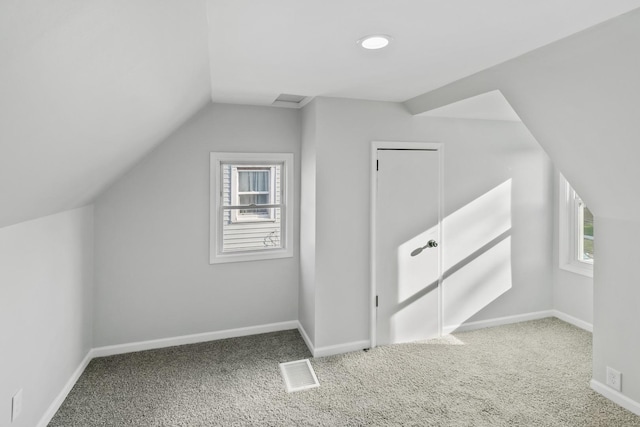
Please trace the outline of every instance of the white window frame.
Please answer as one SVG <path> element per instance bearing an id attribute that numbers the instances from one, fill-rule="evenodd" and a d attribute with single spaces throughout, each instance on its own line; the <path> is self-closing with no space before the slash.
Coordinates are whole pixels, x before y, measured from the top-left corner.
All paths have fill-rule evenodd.
<path id="1" fill-rule="evenodd" d="M 210 152 L 210 264 L 264 260 L 293 257 L 294 193 L 294 158 L 293 153 L 242 153 Z M 281 238 L 282 248 L 274 249 L 261 249 L 250 251 L 233 252 L 223 253 L 222 233 L 224 216 L 223 212 L 224 208 L 222 178 L 222 163 L 231 163 L 250 166 L 282 163 L 280 182 L 281 187 L 280 220 L 282 225 L 281 232 Z"/>
<path id="2" fill-rule="evenodd" d="M 583 225 L 583 216 L 581 206 L 581 200 L 575 191 L 570 185 L 563 175 L 559 173 L 559 268 L 568 271 L 589 277 L 593 277 L 593 260 L 589 261 L 583 260 L 581 252 L 583 248 L 580 237 L 582 236 L 580 229 Z"/>
<path id="3" fill-rule="evenodd" d="M 275 222 L 275 209 L 269 209 L 269 217 L 261 217 L 253 215 L 242 214 L 237 210 L 232 211 L 231 216 L 231 220 L 233 223 L 254 222 Z M 268 192 L 270 201 L 269 204 L 275 204 L 276 174 L 275 167 L 270 167 L 270 168 L 263 164 L 264 165 L 242 165 L 242 168 L 257 168 L 269 171 L 270 191 Z M 231 171 L 232 178 L 231 181 L 231 194 L 232 204 L 239 205 L 239 199 L 240 193 L 238 189 L 238 173 L 239 175 L 238 167 L 233 167 Z M 254 193 L 257 194 L 265 194 L 263 193 Z"/>

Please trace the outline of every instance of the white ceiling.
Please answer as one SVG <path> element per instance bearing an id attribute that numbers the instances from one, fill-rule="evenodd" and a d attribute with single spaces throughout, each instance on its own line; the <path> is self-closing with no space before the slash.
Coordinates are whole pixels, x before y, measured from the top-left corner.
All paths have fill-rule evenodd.
<path id="1" fill-rule="evenodd" d="M 1 0 L 0 5 L 0 227 L 76 207 L 88 202 L 210 99 L 206 9 L 204 1 L 148 0 Z"/>
<path id="2" fill-rule="evenodd" d="M 332 0 L 312 1 L 290 0 L 208 0 L 209 42 L 211 65 L 212 99 L 217 102 L 269 104 L 281 93 L 315 96 L 329 96 L 394 101 L 402 101 L 434 89 L 562 38 L 640 6 L 640 0 L 446 0 Z M 362 36 L 377 33 L 389 34 L 395 39 L 388 48 L 381 51 L 364 51 L 355 44 Z"/>

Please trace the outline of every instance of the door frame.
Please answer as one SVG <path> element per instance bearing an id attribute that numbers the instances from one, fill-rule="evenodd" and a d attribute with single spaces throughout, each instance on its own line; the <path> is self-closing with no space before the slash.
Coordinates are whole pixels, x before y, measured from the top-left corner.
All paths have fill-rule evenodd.
<path id="1" fill-rule="evenodd" d="M 438 213 L 438 272 L 438 285 L 437 289 L 438 309 L 438 335 L 442 335 L 443 324 L 442 301 L 442 260 L 443 214 L 444 210 L 443 201 L 444 155 L 444 147 L 443 143 L 427 142 L 372 141 L 371 148 L 370 168 L 371 172 L 370 179 L 370 189 L 371 193 L 370 202 L 370 308 L 370 347 L 374 348 L 377 344 L 377 316 L 376 297 L 377 293 L 376 276 L 377 267 L 376 256 L 376 232 L 377 220 L 376 216 L 377 198 L 377 158 L 378 150 L 423 150 L 436 151 L 438 155 L 439 170 L 438 197 L 439 208 Z"/>

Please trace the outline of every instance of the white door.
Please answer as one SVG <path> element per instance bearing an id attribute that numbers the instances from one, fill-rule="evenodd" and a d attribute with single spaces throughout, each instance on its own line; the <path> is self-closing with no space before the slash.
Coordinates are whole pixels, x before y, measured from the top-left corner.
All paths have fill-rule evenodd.
<path id="1" fill-rule="evenodd" d="M 440 231 L 440 151 L 436 149 L 377 149 L 377 170 L 375 174 L 375 251 L 374 284 L 377 297 L 375 342 L 380 345 L 429 339 L 440 335 L 440 251 L 439 245 Z"/>

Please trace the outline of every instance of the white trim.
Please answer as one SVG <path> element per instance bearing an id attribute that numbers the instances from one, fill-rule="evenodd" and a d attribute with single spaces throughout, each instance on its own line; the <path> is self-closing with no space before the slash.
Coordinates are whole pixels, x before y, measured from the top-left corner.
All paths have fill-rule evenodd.
<path id="1" fill-rule="evenodd" d="M 559 193 L 558 202 L 559 206 L 558 211 L 559 218 L 558 223 L 558 262 L 559 268 L 568 271 L 588 277 L 593 277 L 593 262 L 587 262 L 579 259 L 578 255 L 579 249 L 578 236 L 576 235 L 579 225 L 582 221 L 579 219 L 580 213 L 576 204 L 576 193 L 564 176 L 558 172 Z"/>
<path id="2" fill-rule="evenodd" d="M 363 350 L 371 347 L 369 340 L 364 340 L 360 341 L 356 341 L 348 343 L 341 344 L 329 346 L 319 347 L 315 348 L 314 354 L 314 358 L 324 357 L 333 355 L 346 353 L 350 352 Z"/>
<path id="3" fill-rule="evenodd" d="M 561 320 L 571 324 L 577 327 L 593 333 L 593 326 L 592 324 L 570 315 L 558 310 L 553 310 L 553 316 Z"/>
<path id="4" fill-rule="evenodd" d="M 376 232 L 377 180 L 377 150 L 382 149 L 420 149 L 437 151 L 439 159 L 439 191 L 438 200 L 439 204 L 438 221 L 439 236 L 438 259 L 438 329 L 439 335 L 443 335 L 442 268 L 442 254 L 441 250 L 443 234 L 442 223 L 444 216 L 444 144 L 429 142 L 408 142 L 372 141 L 371 146 L 370 201 L 370 280 L 370 334 L 369 347 L 374 348 L 377 344 L 377 321 L 376 296 L 377 292 L 376 275 L 377 268 L 376 261 L 376 247 L 377 243 Z"/>
<path id="5" fill-rule="evenodd" d="M 377 145 L 374 141 L 371 146 L 370 173 L 370 256 L 370 316 L 369 320 L 370 324 L 370 343 L 372 348 L 376 347 L 377 331 L 377 320 L 376 297 L 377 292 L 376 275 L 377 264 L 376 263 L 376 247 L 377 243 L 376 226 L 377 185 L 377 172 L 378 168 L 377 155 Z"/>
<path id="6" fill-rule="evenodd" d="M 311 354 L 315 357 L 315 351 L 314 346 L 311 340 L 306 331 L 300 322 L 299 320 L 298 323 L 298 330 L 309 350 Z"/>
<path id="7" fill-rule="evenodd" d="M 484 320 L 466 323 L 460 325 L 446 326 L 443 329 L 443 334 L 447 335 L 453 332 L 461 332 L 509 324 L 533 320 L 536 320 L 549 317 L 554 317 L 555 310 L 546 310 L 544 311 L 533 312 Z"/>
<path id="8" fill-rule="evenodd" d="M 366 340 L 352 342 L 348 343 L 329 346 L 315 348 L 312 342 L 302 324 L 298 320 L 298 329 L 303 339 L 314 358 L 330 356 L 331 355 L 339 354 L 371 348 L 370 341 Z"/>
<path id="9" fill-rule="evenodd" d="M 210 152 L 210 211 L 209 220 L 210 224 L 209 231 L 210 235 L 209 250 L 210 264 L 263 260 L 294 257 L 294 243 L 293 236 L 294 210 L 295 202 L 294 153 L 243 153 L 221 152 Z M 221 182 L 221 164 L 225 161 L 232 161 L 238 164 L 266 164 L 270 162 L 283 162 L 280 180 L 281 187 L 280 214 L 283 225 L 281 238 L 282 248 L 254 251 L 222 253 L 222 223 L 220 219 L 222 187 Z"/>
<path id="10" fill-rule="evenodd" d="M 76 383 L 94 356 L 92 354 L 93 350 L 89 350 L 84 358 L 56 397 L 50 405 L 42 417 L 37 425 L 39 427 L 46 427 L 52 419 Z"/>
<path id="11" fill-rule="evenodd" d="M 594 379 L 590 380 L 590 385 L 593 390 L 601 395 L 635 414 L 640 416 L 640 403 L 633 400 L 619 392 Z"/>
<path id="12" fill-rule="evenodd" d="M 444 312 L 443 283 L 443 274 L 444 270 L 443 261 L 443 255 L 442 248 L 445 244 L 444 234 L 443 230 L 444 226 L 443 222 L 445 217 L 444 202 L 444 148 L 444 144 L 437 144 L 438 148 L 439 162 L 439 178 L 438 201 L 439 205 L 438 220 L 438 240 L 440 244 L 438 248 L 438 326 L 439 337 L 443 335 L 444 319 Z"/>
<path id="13" fill-rule="evenodd" d="M 576 260 L 575 262 L 571 263 L 568 262 L 564 263 L 561 262 L 559 266 L 560 269 L 588 277 L 593 278 L 593 265 L 585 262 Z"/>
<path id="14" fill-rule="evenodd" d="M 294 329 L 298 328 L 298 321 L 287 321 L 277 323 L 239 328 L 205 333 L 195 334 L 152 340 L 100 347 L 92 349 L 93 357 L 102 357 L 119 354 L 183 345 L 252 335 Z"/>

